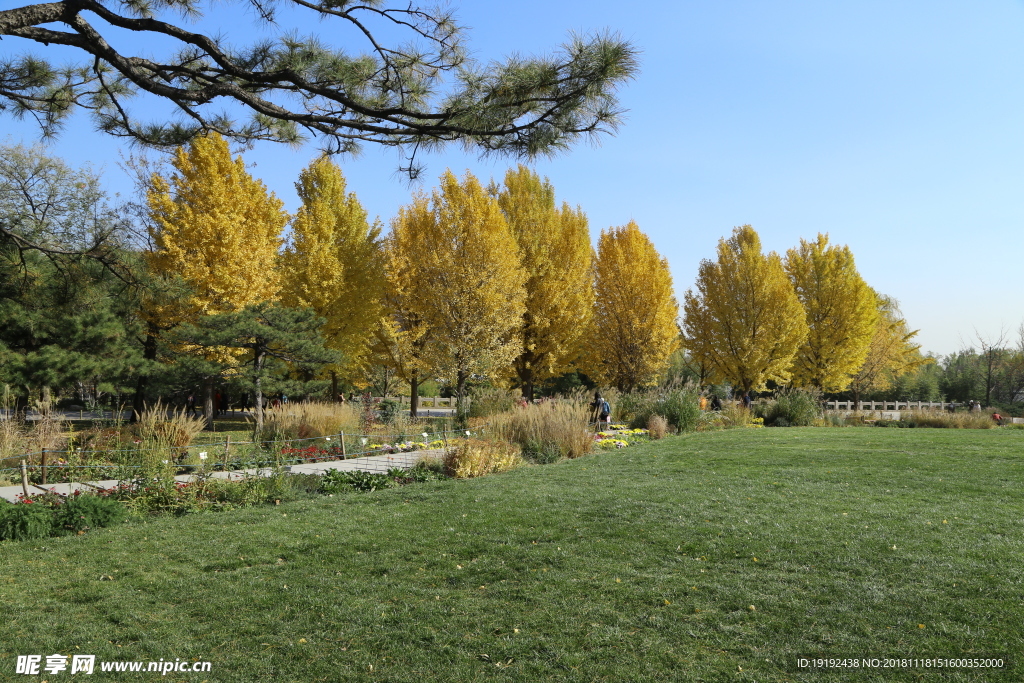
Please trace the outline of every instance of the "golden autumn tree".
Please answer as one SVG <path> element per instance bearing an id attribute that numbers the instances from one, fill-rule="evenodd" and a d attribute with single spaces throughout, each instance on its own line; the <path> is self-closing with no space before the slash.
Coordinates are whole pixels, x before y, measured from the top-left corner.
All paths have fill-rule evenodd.
<path id="1" fill-rule="evenodd" d="M 146 315 L 153 323 L 151 329 L 169 329 L 182 322 L 197 322 L 202 316 L 237 312 L 249 305 L 277 299 L 280 283 L 276 264 L 281 243 L 280 235 L 287 220 L 282 204 L 263 184 L 248 173 L 241 157 L 232 158 L 226 141 L 214 133 L 194 140 L 176 151 L 172 163 L 175 173 L 168 179 L 154 174 L 148 196 L 151 223 L 149 229 L 154 248 L 145 254 L 148 266 L 157 277 L 179 282 L 186 294 L 170 299 L 154 300 L 147 306 Z M 213 376 L 204 381 L 204 405 L 208 423 L 213 423 Z M 216 351 L 207 350 L 202 353 L 208 356 Z"/>
<path id="2" fill-rule="evenodd" d="M 920 366 L 933 362 L 933 359 L 923 356 L 920 352 L 920 345 L 911 342 L 919 331 L 910 330 L 900 310 L 898 301 L 891 297 L 873 291 L 877 313 L 872 336 L 864 362 L 852 378 L 850 386 L 856 406 L 860 400 L 860 396 L 863 392 L 875 390 L 886 390 L 892 386 L 895 378 Z"/>
<path id="3" fill-rule="evenodd" d="M 631 220 L 627 225 L 603 230 L 599 239 L 595 269 L 596 296 L 592 324 L 584 347 L 586 372 L 600 382 L 613 385 L 621 391 L 628 392 L 650 383 L 667 367 L 670 355 L 678 348 L 678 305 L 673 293 L 673 284 L 667 260 L 661 257 L 650 240 Z"/>
<path id="4" fill-rule="evenodd" d="M 429 199 L 421 196 L 402 209 L 393 224 L 389 248 L 394 249 L 388 261 L 405 274 L 404 309 L 420 328 L 419 335 L 429 341 L 424 350 L 430 360 L 425 364 L 454 378 L 459 401 L 464 397 L 466 381 L 472 373 L 503 373 L 520 349 L 519 330 L 524 309 L 526 275 L 520 263 L 518 248 L 498 204 L 472 174 L 467 173 L 461 181 L 448 170 Z"/>
<path id="5" fill-rule="evenodd" d="M 793 362 L 792 381 L 796 386 L 814 387 L 827 392 L 841 391 L 847 388 L 853 375 L 861 368 L 868 353 L 878 317 L 876 296 L 857 271 L 853 255 L 848 246 L 829 245 L 828 235 L 819 234 L 814 242 L 800 241 L 800 247 L 788 250 L 784 265 L 805 312 L 808 333 Z"/>
<path id="6" fill-rule="evenodd" d="M 695 290 L 687 291 L 684 301 L 684 343 L 696 362 L 702 363 L 710 369 L 712 381 L 727 381 L 742 391 L 760 389 L 769 379 L 784 385 L 789 382 L 793 360 L 807 333 L 804 310 L 783 267 L 781 259 L 775 252 L 762 253 L 760 238 L 750 225 L 734 228 L 732 238 L 719 240 L 717 261 L 703 260 L 699 267 Z"/>
<path id="7" fill-rule="evenodd" d="M 523 266 L 526 271 L 526 306 L 521 325 L 522 348 L 512 363 L 525 397 L 532 401 L 535 382 L 558 374 L 569 369 L 567 362 L 588 327 L 593 303 L 592 271 L 593 253 L 586 216 L 580 208 L 573 209 L 567 204 L 556 206 L 554 190 L 550 183 L 525 166 L 506 172 L 503 186 L 497 194 L 498 203 L 517 242 Z"/>
<path id="8" fill-rule="evenodd" d="M 326 320 L 322 332 L 329 346 L 343 354 L 342 366 L 329 366 L 332 381 L 332 400 L 338 395 L 338 372 L 351 373 L 359 370 L 367 356 L 369 332 L 380 319 L 383 290 L 383 257 L 380 225 L 368 223 L 367 214 L 354 193 L 347 193 L 345 179 L 340 169 L 327 157 L 320 157 L 303 170 L 296 185 L 302 204 L 292 223 L 292 239 L 281 257 L 282 277 L 281 302 L 290 307 L 309 307 Z"/>
<path id="9" fill-rule="evenodd" d="M 419 405 L 419 386 L 429 368 L 425 351 L 430 335 L 419 306 L 418 285 L 420 274 L 416 251 L 420 246 L 416 228 L 411 222 L 410 213 L 413 207 L 402 207 L 384 246 L 384 281 L 383 313 L 374 329 L 370 348 L 374 362 L 393 370 L 398 377 L 410 384 L 410 416 L 416 419 Z M 414 197 L 413 206 L 420 205 L 416 213 L 421 215 L 430 211 L 425 197 Z"/>

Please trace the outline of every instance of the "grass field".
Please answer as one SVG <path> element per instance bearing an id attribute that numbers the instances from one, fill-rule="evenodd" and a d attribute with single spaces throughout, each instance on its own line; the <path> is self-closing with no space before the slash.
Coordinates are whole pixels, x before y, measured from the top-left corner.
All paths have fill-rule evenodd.
<path id="1" fill-rule="evenodd" d="M 1023 430 L 845 429 L 755 429 L 696 434 L 470 481 L 443 481 L 378 492 L 294 501 L 277 506 L 144 521 L 79 537 L 0 545 L 0 680 L 72 680 L 68 674 L 32 677 L 14 674 L 16 654 L 95 654 L 98 660 L 194 659 L 212 662 L 209 674 L 93 674 L 91 680 L 244 681 L 810 681 L 1024 681 Z M 988 656 L 1008 658 L 1009 670 L 985 672 L 883 669 L 824 672 L 797 669 L 797 656 L 942 658 Z"/>

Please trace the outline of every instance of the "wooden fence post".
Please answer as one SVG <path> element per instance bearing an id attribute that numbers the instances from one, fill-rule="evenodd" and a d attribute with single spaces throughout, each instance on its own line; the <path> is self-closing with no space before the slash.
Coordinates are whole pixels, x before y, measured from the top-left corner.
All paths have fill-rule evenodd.
<path id="1" fill-rule="evenodd" d="M 47 457 L 45 448 L 41 447 L 41 481 L 44 486 L 47 482 Z"/>
<path id="2" fill-rule="evenodd" d="M 343 430 L 340 434 L 342 457 L 342 458 L 346 460 L 346 451 L 345 436 Z"/>
<path id="3" fill-rule="evenodd" d="M 27 464 L 25 459 L 21 459 L 21 477 L 24 497 L 28 498 L 28 483 Z"/>
<path id="4" fill-rule="evenodd" d="M 230 451 L 230 436 L 229 434 L 225 436 L 224 457 L 224 472 L 228 471 L 228 466 Z"/>

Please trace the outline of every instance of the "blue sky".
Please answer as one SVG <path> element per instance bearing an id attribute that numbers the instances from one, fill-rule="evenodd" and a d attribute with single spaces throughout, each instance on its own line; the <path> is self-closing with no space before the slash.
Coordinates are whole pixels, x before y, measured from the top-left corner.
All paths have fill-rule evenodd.
<path id="1" fill-rule="evenodd" d="M 560 198 L 587 211 L 595 239 L 601 229 L 636 220 L 671 264 L 678 298 L 693 284 L 700 260 L 714 257 L 717 242 L 737 225 L 753 224 L 767 249 L 782 251 L 823 231 L 852 249 L 863 277 L 877 290 L 896 297 L 924 349 L 944 354 L 1005 330 L 1013 343 L 1024 316 L 1015 288 L 1021 282 L 1024 162 L 1024 4 L 1018 0 L 986 0 L 970 3 L 935 0 L 833 2 L 785 0 L 654 1 L 637 7 L 603 0 L 490 2 L 465 0 L 455 5 L 476 56 L 484 61 L 512 53 L 544 53 L 564 41 L 569 31 L 614 30 L 642 50 L 640 76 L 620 93 L 628 118 L 617 136 L 534 165 L 553 182 Z M 399 160 L 392 151 L 368 148 L 360 158 L 340 160 L 350 185 L 370 212 L 387 222 L 409 198 L 411 189 L 395 171 Z M 107 187 L 128 192 L 128 182 L 116 165 L 123 142 L 94 133 L 86 116 L 75 119 L 48 150 L 75 165 L 90 162 L 103 169 Z M 264 143 L 245 155 L 253 170 L 292 210 L 297 206 L 293 181 L 315 154 L 314 143 L 298 150 Z M 423 189 L 429 189 L 446 167 L 499 179 L 514 161 L 482 161 L 457 149 L 429 158 Z M 250 32 L 251 16 L 222 3 L 210 21 L 240 41 Z M 0 129 L 13 141 L 33 142 L 37 133 L 28 123 L 0 117 Z M 328 25 L 313 21 L 300 28 L 329 38 Z M 4 54 L 24 49 L 13 40 L 3 41 Z"/>

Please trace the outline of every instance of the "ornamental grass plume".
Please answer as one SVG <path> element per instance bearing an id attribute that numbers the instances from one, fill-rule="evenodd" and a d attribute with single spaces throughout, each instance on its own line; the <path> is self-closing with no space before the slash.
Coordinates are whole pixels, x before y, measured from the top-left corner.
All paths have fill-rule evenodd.
<path id="1" fill-rule="evenodd" d="M 331 436 L 342 433 L 356 434 L 360 433 L 361 407 L 348 403 L 305 402 L 301 403 L 289 403 L 267 411 L 265 415 L 264 429 L 258 440 L 270 441 L 311 438 Z"/>
<path id="2" fill-rule="evenodd" d="M 919 410 L 905 412 L 900 421 L 909 426 L 929 428 L 978 429 L 990 429 L 999 426 L 992 417 L 992 411 L 984 412 L 960 412 L 950 413 L 942 411 Z"/>
<path id="3" fill-rule="evenodd" d="M 0 462 L 22 455 L 27 451 L 27 438 L 25 433 L 21 426 L 15 418 L 13 416 L 0 420 Z"/>
<path id="4" fill-rule="evenodd" d="M 650 440 L 657 440 L 662 438 L 666 435 L 668 428 L 668 423 L 664 416 L 656 415 L 651 415 L 648 420 L 647 425 L 648 433 Z"/>
<path id="5" fill-rule="evenodd" d="M 143 411 L 134 427 L 135 434 L 142 442 L 149 442 L 175 450 L 185 450 L 199 434 L 205 429 L 206 423 L 205 418 L 187 415 L 185 408 L 168 410 L 159 400 L 155 405 Z"/>
<path id="6" fill-rule="evenodd" d="M 571 400 L 561 400 L 529 405 L 493 416 L 490 422 L 490 430 L 500 438 L 521 447 L 525 455 L 537 454 L 554 455 L 565 458 L 577 458 L 591 451 L 593 447 L 593 438 L 588 429 L 590 410 L 586 402 Z"/>

